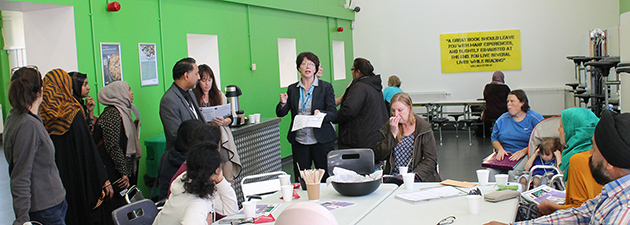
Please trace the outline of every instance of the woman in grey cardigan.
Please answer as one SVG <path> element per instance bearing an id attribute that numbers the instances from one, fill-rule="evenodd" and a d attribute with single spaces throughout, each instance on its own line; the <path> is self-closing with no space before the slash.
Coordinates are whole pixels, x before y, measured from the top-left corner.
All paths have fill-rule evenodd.
<path id="1" fill-rule="evenodd" d="M 13 108 L 8 115 L 4 131 L 4 152 L 9 166 L 10 182 L 15 216 L 14 225 L 21 225 L 29 221 L 37 221 L 43 224 L 65 224 L 65 217 L 67 206 L 65 199 L 66 193 L 61 181 L 55 161 L 55 148 L 38 113 L 38 108 L 42 101 L 42 82 L 41 75 L 37 69 L 22 67 L 12 75 L 9 90 L 9 101 Z"/>
<path id="2" fill-rule="evenodd" d="M 442 181 L 437 171 L 437 157 L 435 140 L 431 126 L 427 121 L 420 117 L 415 115 L 412 110 L 412 101 L 410 97 L 407 93 L 398 93 L 392 97 L 391 104 L 391 112 L 392 116 L 386 124 L 379 130 L 382 135 L 380 141 L 378 141 L 374 150 L 376 159 L 379 160 L 386 160 L 385 169 L 384 173 L 395 175 L 399 174 L 398 167 L 407 166 L 410 173 L 415 173 L 415 180 L 423 182 L 435 182 Z M 395 179 L 387 182 L 391 182 L 401 184 L 401 180 Z"/>

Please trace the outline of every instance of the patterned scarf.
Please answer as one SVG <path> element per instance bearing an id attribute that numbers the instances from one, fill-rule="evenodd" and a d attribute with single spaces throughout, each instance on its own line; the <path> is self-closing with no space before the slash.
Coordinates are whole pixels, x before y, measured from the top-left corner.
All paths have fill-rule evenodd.
<path id="1" fill-rule="evenodd" d="M 47 73 L 43 80 L 43 101 L 39 108 L 40 113 L 45 126 L 50 135 L 64 135 L 68 130 L 77 113 L 82 112 L 80 103 L 73 97 L 72 90 L 72 81 L 67 72 L 61 69 L 54 69 Z"/>

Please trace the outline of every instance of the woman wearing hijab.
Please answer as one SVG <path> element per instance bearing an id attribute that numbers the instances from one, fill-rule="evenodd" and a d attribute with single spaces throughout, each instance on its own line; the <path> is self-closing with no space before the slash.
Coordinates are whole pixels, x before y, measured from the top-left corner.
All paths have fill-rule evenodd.
<path id="1" fill-rule="evenodd" d="M 94 135 L 94 141 L 97 145 L 101 157 L 106 167 L 109 180 L 115 182 L 111 183 L 117 192 L 107 206 L 106 212 L 109 213 L 115 209 L 125 204 L 123 196 L 117 193 L 133 185 L 137 184 L 138 172 L 138 161 L 141 156 L 142 152 L 138 138 L 140 126 L 140 119 L 137 108 L 133 104 L 133 93 L 126 81 L 116 81 L 109 84 L 100 90 L 98 94 L 98 99 L 100 103 L 107 106 L 95 124 Z M 136 121 L 133 121 L 131 114 L 132 110 L 136 117 Z"/>
<path id="2" fill-rule="evenodd" d="M 91 130 L 93 130 L 94 120 L 95 119 L 94 112 L 95 103 L 91 96 L 89 96 L 90 89 L 91 89 L 88 82 L 87 75 L 79 72 L 70 72 L 69 74 L 72 78 L 72 85 L 73 95 L 81 105 L 84 111 L 84 115 L 86 116 L 86 120 Z"/>
<path id="3" fill-rule="evenodd" d="M 500 71 L 495 71 L 492 76 L 492 82 L 485 85 L 483 93 L 484 99 L 486 102 L 486 104 L 482 114 L 482 121 L 484 121 L 486 130 L 485 132 L 488 136 L 493 125 L 492 123 L 498 119 L 502 114 L 508 111 L 507 107 L 506 102 L 507 97 L 511 90 L 510 90 L 509 86 L 505 84 L 504 78 L 504 74 Z"/>
<path id="4" fill-rule="evenodd" d="M 49 133 L 55 147 L 55 159 L 62 182 L 67 192 L 66 199 L 68 203 L 68 208 L 66 216 L 66 224 L 70 225 L 90 223 L 95 224 L 100 224 L 112 215 L 105 214 L 100 206 L 106 196 L 111 199 L 113 190 L 108 179 L 106 171 L 93 140 L 80 104 L 72 94 L 72 83 L 71 78 L 63 69 L 54 69 L 47 73 L 43 80 L 43 101 L 39 108 L 45 128 Z"/>
<path id="5" fill-rule="evenodd" d="M 589 168 L 589 160 L 591 156 L 589 152 L 592 144 L 591 140 L 593 136 L 595 128 L 599 120 L 591 110 L 577 107 L 563 110 L 561 113 L 561 121 L 559 129 L 561 143 L 566 145 L 561 157 L 562 161 L 559 167 L 564 174 L 563 178 L 566 183 L 566 195 L 565 202 L 562 206 L 548 201 L 543 201 L 538 207 L 539 211 L 544 215 L 550 214 L 559 209 L 576 208 L 580 206 L 583 202 L 596 196 L 601 192 L 602 186 L 595 181 Z"/>

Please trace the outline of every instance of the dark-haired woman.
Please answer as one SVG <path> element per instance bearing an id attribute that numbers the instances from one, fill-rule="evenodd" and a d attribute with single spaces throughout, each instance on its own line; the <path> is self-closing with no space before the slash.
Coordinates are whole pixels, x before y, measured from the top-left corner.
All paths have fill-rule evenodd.
<path id="1" fill-rule="evenodd" d="M 72 87 L 71 78 L 63 69 L 54 69 L 47 73 L 43 81 L 43 101 L 39 108 L 44 124 L 55 146 L 55 159 L 62 181 L 67 192 L 68 211 L 65 222 L 70 225 L 90 223 L 95 224 L 101 224 L 111 216 L 104 212 L 103 207 L 99 207 L 105 198 L 112 198 L 113 190 L 108 179 L 107 173 L 84 117 L 83 111 L 78 101 L 72 96 Z"/>
<path id="2" fill-rule="evenodd" d="M 492 145 L 497 153 L 495 158 L 501 161 L 510 152 L 509 161 L 518 161 L 527 155 L 529 139 L 533 128 L 543 119 L 542 115 L 530 109 L 528 98 L 523 90 L 518 89 L 510 92 L 507 98 L 507 104 L 508 112 L 504 113 L 496 120 L 491 137 Z M 490 169 L 491 172 L 489 177 L 490 181 L 494 181 L 494 174 L 508 172 L 495 169 Z M 524 169 L 526 159 L 514 167 L 516 171 Z"/>
<path id="3" fill-rule="evenodd" d="M 126 189 L 133 185 L 137 185 L 138 171 L 138 162 L 141 156 L 142 151 L 138 137 L 140 126 L 140 119 L 138 111 L 133 102 L 133 93 L 126 81 L 114 81 L 101 89 L 98 94 L 99 102 L 107 106 L 95 124 L 94 133 L 94 141 L 97 145 L 98 150 L 107 170 L 108 177 L 110 181 L 118 181 L 112 184 L 117 194 L 105 205 L 107 214 L 126 203 L 122 195 L 118 194 L 122 190 Z M 132 116 L 132 112 L 136 115 L 136 120 L 134 121 Z"/>
<path id="4" fill-rule="evenodd" d="M 378 129 L 388 121 L 389 115 L 383 98 L 381 80 L 380 75 L 375 75 L 373 67 L 368 59 L 360 58 L 356 58 L 354 62 L 352 69 L 351 68 L 353 80 L 343 95 L 337 117 L 335 122 L 339 124 L 339 149 L 350 148 L 367 148 L 374 149 L 376 143 L 382 136 Z"/>
<path id="5" fill-rule="evenodd" d="M 12 107 L 4 125 L 3 139 L 4 153 L 9 166 L 10 185 L 13 198 L 13 207 L 15 215 L 14 225 L 21 225 L 29 221 L 37 221 L 44 224 L 64 225 L 66 212 L 68 206 L 65 199 L 66 194 L 55 161 L 55 151 L 54 146 L 38 114 L 38 108 L 42 101 L 42 83 L 41 74 L 36 69 L 23 67 L 19 69 L 12 75 L 8 93 L 9 101 Z"/>
<path id="6" fill-rule="evenodd" d="M 221 118 L 217 117 L 212 120 L 221 130 L 221 156 L 227 161 L 222 165 L 222 169 L 226 178 L 231 183 L 240 173 L 242 168 L 240 160 L 231 130 L 228 126 L 232 123 L 231 118 Z M 215 76 L 211 68 L 205 64 L 198 66 L 200 79 L 198 81 L 196 86 L 193 90 L 194 93 L 198 102 L 199 107 L 209 107 L 227 104 L 227 99 L 223 93 L 221 92 L 216 84 Z"/>
<path id="7" fill-rule="evenodd" d="M 188 155 L 186 163 L 187 167 L 187 171 L 178 176 L 170 186 L 171 194 L 164 207 L 160 212 L 153 223 L 155 225 L 188 224 L 211 224 L 214 212 L 229 215 L 236 213 L 238 211 L 238 207 L 235 193 L 228 181 L 223 177 L 220 166 L 220 157 L 217 144 L 209 141 L 204 141 L 194 145 Z"/>
<path id="8" fill-rule="evenodd" d="M 94 115 L 94 111 L 95 103 L 91 96 L 89 96 L 89 92 L 91 89 L 88 82 L 87 75 L 79 72 L 70 72 L 69 74 L 72 78 L 72 87 L 73 95 L 81 105 L 84 111 L 84 115 L 86 115 L 86 120 L 91 130 L 93 130 L 94 121 L 96 118 Z"/>
<path id="9" fill-rule="evenodd" d="M 296 64 L 297 69 L 300 74 L 300 81 L 292 84 L 287 87 L 287 92 L 280 95 L 280 101 L 276 108 L 276 116 L 283 117 L 291 111 L 291 123 L 287 137 L 288 141 L 292 144 L 292 153 L 294 164 L 294 170 L 295 174 L 299 174 L 297 164 L 302 168 L 311 168 L 312 163 L 317 168 L 327 170 L 327 155 L 334 147 L 333 141 L 336 135 L 331 123 L 334 119 L 337 113 L 335 105 L 334 91 L 332 85 L 325 81 L 318 79 L 316 75 L 320 66 L 319 58 L 311 52 L 304 52 L 297 55 Z M 292 132 L 293 123 L 296 115 L 316 115 L 319 113 L 326 113 L 320 128 L 307 127 Z M 325 173 L 322 181 L 325 181 L 328 173 Z M 295 181 L 298 182 L 299 176 L 295 176 Z"/>

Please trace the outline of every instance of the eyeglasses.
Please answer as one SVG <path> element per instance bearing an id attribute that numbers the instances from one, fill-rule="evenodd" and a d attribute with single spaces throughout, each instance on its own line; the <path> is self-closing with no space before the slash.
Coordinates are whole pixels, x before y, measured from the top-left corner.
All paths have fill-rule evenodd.
<path id="1" fill-rule="evenodd" d="M 300 66 L 302 66 L 309 67 L 307 66 L 315 67 L 315 64 L 313 63 L 304 62 L 300 64 L 302 65 Z"/>
<path id="2" fill-rule="evenodd" d="M 437 225 L 445 225 L 452 224 L 456 219 L 456 217 L 454 216 L 449 216 L 443 219 L 439 222 L 438 221 Z"/>
<path id="3" fill-rule="evenodd" d="M 22 68 L 29 68 L 34 69 L 38 71 L 39 71 L 37 66 L 33 65 L 26 65 L 28 66 L 16 67 L 12 68 L 11 71 L 11 75 L 13 75 L 15 71 L 16 71 Z"/>

